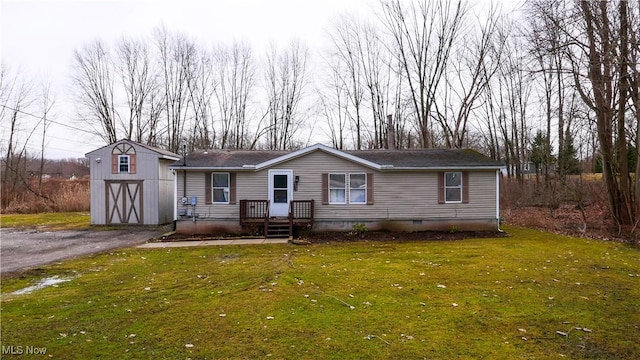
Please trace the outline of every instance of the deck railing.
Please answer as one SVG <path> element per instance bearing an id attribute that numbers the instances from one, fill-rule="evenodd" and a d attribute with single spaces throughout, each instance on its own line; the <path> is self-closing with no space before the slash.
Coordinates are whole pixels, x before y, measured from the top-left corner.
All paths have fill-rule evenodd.
<path id="1" fill-rule="evenodd" d="M 290 202 L 289 217 L 295 220 L 299 219 L 304 220 L 312 220 L 314 217 L 314 200 L 294 200 Z"/>
<path id="2" fill-rule="evenodd" d="M 241 225 L 249 221 L 263 220 L 268 217 L 269 209 L 269 200 L 240 200 L 240 221 Z"/>
<path id="3" fill-rule="evenodd" d="M 314 205 L 314 199 L 311 200 L 294 200 L 290 202 L 289 217 L 288 215 L 289 225 L 289 231 L 290 237 L 293 233 L 294 220 L 306 220 L 313 223 Z"/>

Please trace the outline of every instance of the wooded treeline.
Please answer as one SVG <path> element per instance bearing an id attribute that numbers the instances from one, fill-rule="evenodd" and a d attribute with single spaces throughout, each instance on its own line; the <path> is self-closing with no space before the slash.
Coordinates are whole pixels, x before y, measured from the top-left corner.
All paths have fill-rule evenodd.
<path id="1" fill-rule="evenodd" d="M 547 187 L 551 181 L 584 170 L 601 170 L 607 190 L 610 210 L 618 225 L 633 226 L 638 220 L 640 185 L 632 174 L 638 170 L 637 160 L 640 96 L 638 62 L 640 51 L 640 4 L 636 1 L 597 1 L 531 0 L 515 11 L 506 12 L 499 7 L 459 0 L 382 0 L 367 14 L 340 14 L 327 25 L 327 45 L 314 51 L 296 39 L 285 45 L 274 43 L 261 55 L 248 43 L 240 41 L 210 47 L 160 26 L 147 38 L 123 38 L 109 45 L 100 39 L 75 50 L 72 80 L 79 125 L 100 136 L 107 144 L 125 138 L 179 152 L 184 144 L 189 149 L 294 149 L 320 140 L 340 149 L 442 147 L 472 147 L 506 164 L 508 176 L 523 182 L 526 167 L 532 163 Z M 19 122 L 26 98 L 2 72 L 2 120 L 4 128 L 12 128 Z M 17 154 L 13 132 L 2 146 L 6 160 Z"/>

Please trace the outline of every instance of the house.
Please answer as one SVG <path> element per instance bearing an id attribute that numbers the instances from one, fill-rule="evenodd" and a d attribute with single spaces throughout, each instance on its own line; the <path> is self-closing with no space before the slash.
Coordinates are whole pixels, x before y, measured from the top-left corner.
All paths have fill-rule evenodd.
<path id="1" fill-rule="evenodd" d="M 268 236 L 292 235 L 295 227 L 310 227 L 314 230 L 352 230 L 357 223 L 371 230 L 383 229 L 412 231 L 429 230 L 497 230 L 499 225 L 499 181 L 501 164 L 473 150 L 463 149 L 370 150 L 343 151 L 317 144 L 297 151 L 212 150 L 190 154 L 169 166 L 175 173 L 176 198 L 175 205 L 176 230 L 180 233 L 238 232 L 249 229 L 263 231 Z"/>
<path id="2" fill-rule="evenodd" d="M 89 159 L 90 167 L 90 203 L 91 225 L 129 224 L 154 225 L 169 223 L 174 219 L 174 177 L 168 166 L 181 158 L 178 154 L 128 140 L 122 140 L 90 152 L 85 155 Z"/>

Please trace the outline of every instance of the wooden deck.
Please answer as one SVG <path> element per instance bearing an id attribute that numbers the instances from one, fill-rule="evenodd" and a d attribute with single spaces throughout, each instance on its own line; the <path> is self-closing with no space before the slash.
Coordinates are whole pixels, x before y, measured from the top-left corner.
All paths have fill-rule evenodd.
<path id="1" fill-rule="evenodd" d="M 314 217 L 314 200 L 294 200 L 290 202 L 288 217 L 271 217 L 269 213 L 269 200 L 240 200 L 240 226 L 245 227 L 262 223 L 265 237 L 293 237 L 294 227 L 301 226 L 312 226 Z"/>

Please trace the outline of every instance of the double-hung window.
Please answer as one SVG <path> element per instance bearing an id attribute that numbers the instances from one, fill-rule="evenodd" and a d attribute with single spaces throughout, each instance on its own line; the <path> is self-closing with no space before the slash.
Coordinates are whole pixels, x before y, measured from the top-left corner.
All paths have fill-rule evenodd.
<path id="1" fill-rule="evenodd" d="M 366 197 L 367 189 L 366 178 L 366 174 L 363 173 L 349 174 L 349 204 L 366 204 L 367 200 Z"/>
<path id="2" fill-rule="evenodd" d="M 130 171 L 130 159 L 129 155 L 119 155 L 118 158 L 118 172 L 121 173 L 129 173 Z"/>
<path id="3" fill-rule="evenodd" d="M 446 172 L 444 175 L 445 185 L 444 183 L 445 201 L 447 203 L 462 203 L 462 172 Z"/>
<path id="4" fill-rule="evenodd" d="M 229 173 L 212 173 L 212 189 L 213 203 L 229 204 L 230 195 L 230 177 Z"/>
<path id="5" fill-rule="evenodd" d="M 346 204 L 346 174 L 329 174 L 329 203 L 334 204 Z"/>

